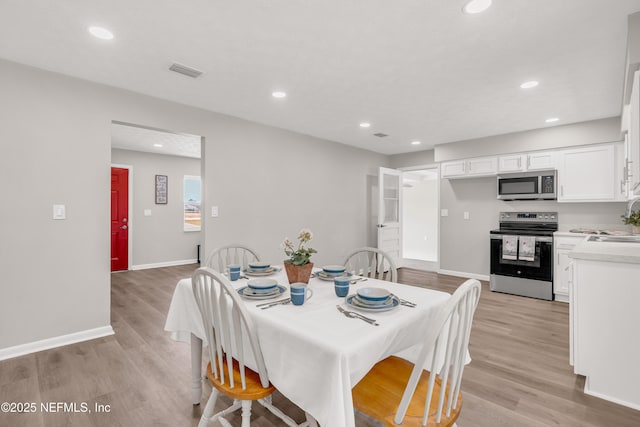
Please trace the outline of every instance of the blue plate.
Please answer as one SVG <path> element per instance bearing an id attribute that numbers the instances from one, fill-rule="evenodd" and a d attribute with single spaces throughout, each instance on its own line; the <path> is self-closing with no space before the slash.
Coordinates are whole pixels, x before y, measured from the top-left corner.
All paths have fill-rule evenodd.
<path id="1" fill-rule="evenodd" d="M 286 291 L 286 287 L 279 285 L 273 289 L 273 292 L 269 293 L 260 292 L 256 292 L 247 286 L 241 288 L 237 290 L 240 296 L 249 299 L 257 300 L 268 299 L 278 297 Z"/>
<path id="2" fill-rule="evenodd" d="M 394 295 L 391 296 L 390 301 L 384 304 L 379 305 L 375 306 L 366 305 L 359 303 L 357 299 L 355 294 L 350 294 L 345 299 L 346 304 L 351 307 L 360 310 L 370 312 L 380 312 L 392 310 L 400 305 L 400 300 Z"/>

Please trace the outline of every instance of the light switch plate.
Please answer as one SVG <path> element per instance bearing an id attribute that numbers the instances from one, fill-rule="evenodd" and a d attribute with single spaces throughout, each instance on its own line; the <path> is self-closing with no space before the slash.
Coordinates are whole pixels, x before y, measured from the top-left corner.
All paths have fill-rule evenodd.
<path id="1" fill-rule="evenodd" d="M 469 220 L 470 218 L 470 213 L 467 211 L 466 210 L 463 214 L 464 221 L 465 220 Z"/>
<path id="2" fill-rule="evenodd" d="M 53 207 L 53 219 L 56 220 L 61 220 L 66 219 L 66 209 L 65 205 L 59 204 L 54 204 Z"/>
<path id="3" fill-rule="evenodd" d="M 146 217 L 152 216 L 152 212 L 151 209 L 144 209 L 144 216 L 148 216 Z"/>
<path id="4" fill-rule="evenodd" d="M 441 216 L 444 217 L 448 217 L 449 214 L 448 209 L 441 209 Z"/>
<path id="5" fill-rule="evenodd" d="M 212 206 L 211 209 L 211 216 L 214 217 L 218 217 L 219 215 L 219 211 L 217 206 Z"/>

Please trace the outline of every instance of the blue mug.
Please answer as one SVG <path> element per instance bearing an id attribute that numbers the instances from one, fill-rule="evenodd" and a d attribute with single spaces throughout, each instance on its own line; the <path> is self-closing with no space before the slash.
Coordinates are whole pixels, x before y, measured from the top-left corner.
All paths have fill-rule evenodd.
<path id="1" fill-rule="evenodd" d="M 310 299 L 313 295 L 313 291 L 308 288 L 307 284 L 301 283 L 294 283 L 290 285 L 290 296 L 291 302 L 295 305 L 303 305 L 306 300 Z"/>
<path id="2" fill-rule="evenodd" d="M 233 264 L 228 266 L 229 272 L 229 277 L 231 281 L 235 281 L 239 279 L 241 270 L 241 266 L 236 264 Z"/>
<path id="3" fill-rule="evenodd" d="M 351 279 L 346 276 L 341 276 L 334 279 L 334 286 L 335 292 L 338 297 L 346 297 L 349 292 L 350 283 Z"/>

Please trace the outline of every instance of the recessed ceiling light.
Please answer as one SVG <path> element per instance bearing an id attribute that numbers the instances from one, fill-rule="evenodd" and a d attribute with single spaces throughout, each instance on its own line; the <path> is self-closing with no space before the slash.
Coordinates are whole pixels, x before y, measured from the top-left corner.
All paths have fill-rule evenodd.
<path id="1" fill-rule="evenodd" d="M 284 92 L 282 91 L 276 91 L 271 93 L 274 98 L 284 98 L 288 95 Z"/>
<path id="2" fill-rule="evenodd" d="M 162 148 L 163 146 L 163 145 L 158 143 L 154 143 L 153 146 L 158 148 Z"/>
<path id="3" fill-rule="evenodd" d="M 534 80 L 530 81 L 528 81 L 521 84 L 520 87 L 523 89 L 529 89 L 538 86 L 539 82 Z"/>
<path id="4" fill-rule="evenodd" d="M 363 122 L 359 124 L 360 127 L 364 128 L 368 128 L 372 125 L 371 124 L 367 122 Z"/>
<path id="5" fill-rule="evenodd" d="M 420 141 L 414 140 L 416 141 L 412 141 L 411 144 L 414 145 L 420 145 L 421 143 L 421 141 Z"/>
<path id="6" fill-rule="evenodd" d="M 96 26 L 91 26 L 88 30 L 94 37 L 105 40 L 110 40 L 114 38 L 114 36 L 112 32 L 102 27 Z"/>
<path id="7" fill-rule="evenodd" d="M 559 118 L 555 117 L 551 118 L 549 118 L 544 121 L 547 123 L 551 123 L 559 121 Z"/>
<path id="8" fill-rule="evenodd" d="M 484 11 L 490 7 L 492 3 L 492 0 L 472 0 L 467 2 L 463 8 L 463 11 L 468 14 L 475 14 L 480 13 Z"/>

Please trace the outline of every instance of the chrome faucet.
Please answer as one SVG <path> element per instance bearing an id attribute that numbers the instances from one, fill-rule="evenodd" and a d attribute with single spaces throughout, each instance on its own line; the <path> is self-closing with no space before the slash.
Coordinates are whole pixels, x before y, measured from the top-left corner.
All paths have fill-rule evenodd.
<path id="1" fill-rule="evenodd" d="M 637 196 L 629 200 L 627 207 L 625 218 L 630 218 L 630 217 L 632 213 L 632 208 L 635 203 L 639 201 L 640 201 L 640 196 Z"/>

